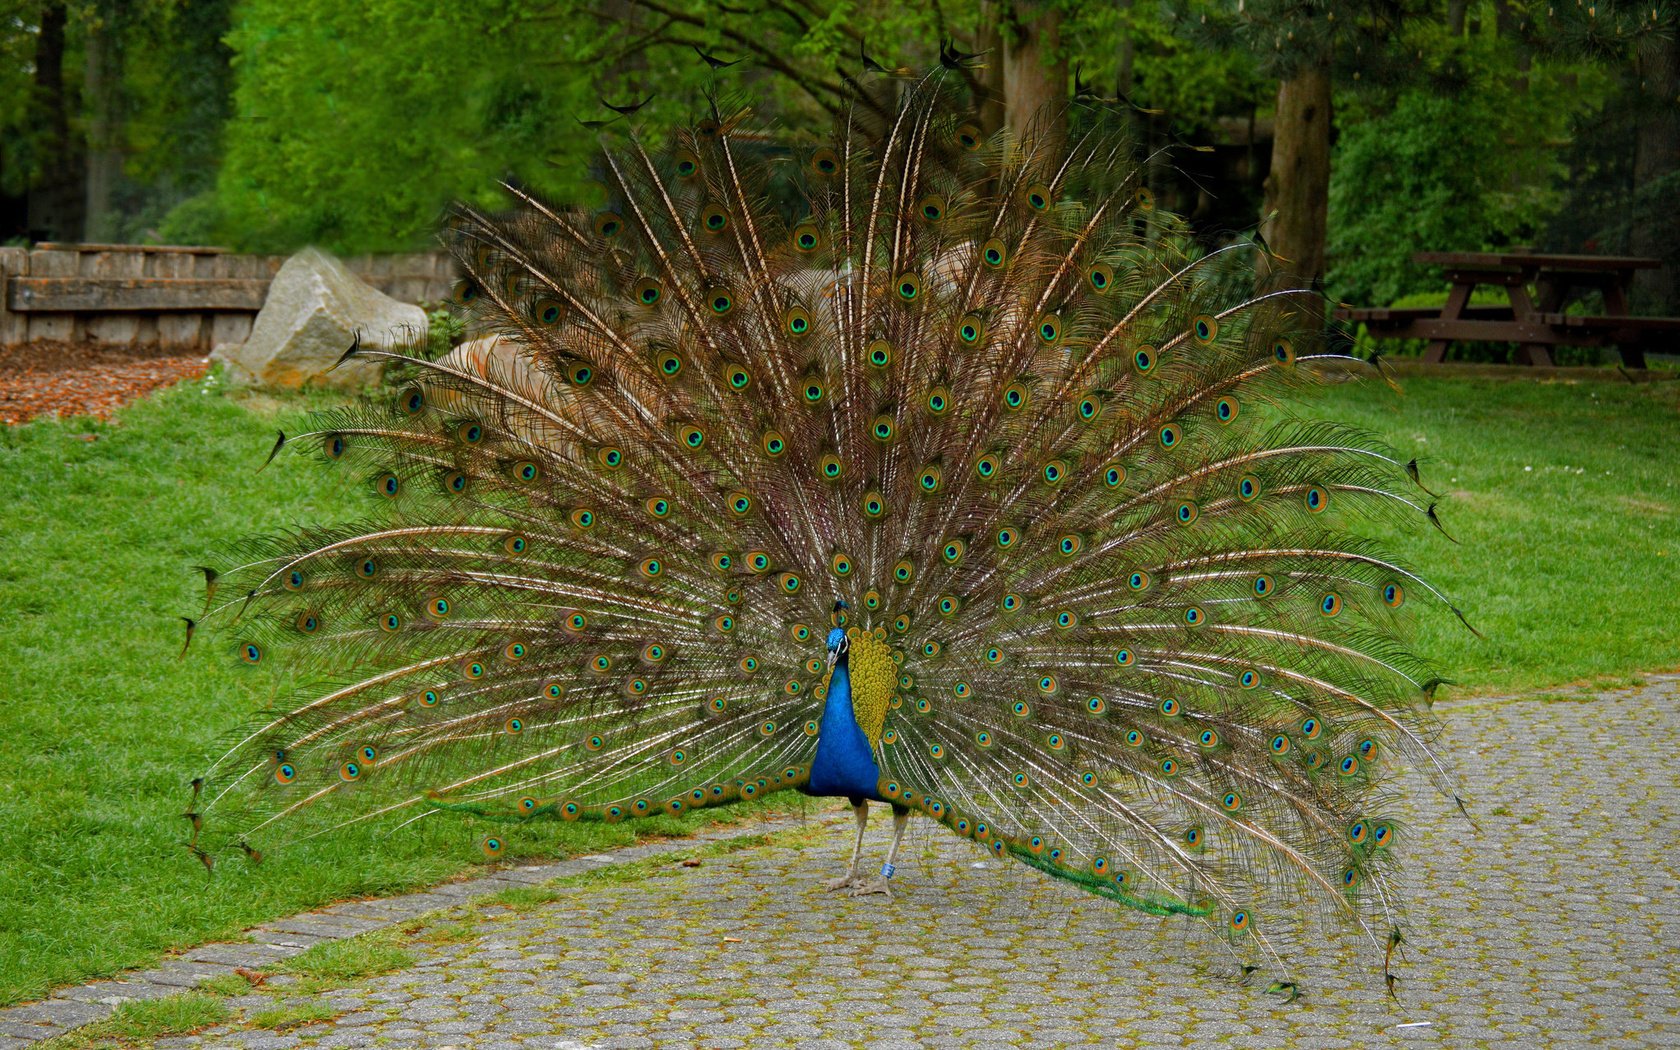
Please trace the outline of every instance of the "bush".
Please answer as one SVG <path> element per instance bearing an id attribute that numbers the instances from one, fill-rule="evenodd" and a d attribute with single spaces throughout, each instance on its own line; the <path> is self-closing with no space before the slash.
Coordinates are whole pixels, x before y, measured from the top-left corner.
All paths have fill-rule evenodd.
<path id="1" fill-rule="evenodd" d="M 1439 287 L 1440 275 L 1410 261 L 1414 251 L 1487 250 L 1507 247 L 1533 235 L 1548 216 L 1555 198 L 1541 187 L 1514 184 L 1501 169 L 1509 165 L 1497 120 L 1487 104 L 1472 96 L 1449 99 L 1421 89 L 1403 94 L 1391 114 L 1345 127 L 1335 153 L 1330 198 L 1329 283 L 1339 297 L 1361 302 L 1391 303 L 1405 295 Z"/>
<path id="2" fill-rule="evenodd" d="M 1348 92 L 1337 98 L 1339 138 L 1334 149 L 1329 207 L 1329 288 L 1337 298 L 1362 304 L 1390 304 L 1408 294 L 1432 292 L 1442 284 L 1440 272 L 1410 262 L 1413 252 L 1498 250 L 1543 242 L 1547 226 L 1564 204 L 1564 172 L 1557 151 L 1576 115 L 1593 107 L 1605 95 L 1604 76 L 1573 66 L 1540 64 L 1521 71 L 1498 39 L 1441 40 L 1421 52 L 1433 65 L 1417 84 L 1390 95 Z"/>

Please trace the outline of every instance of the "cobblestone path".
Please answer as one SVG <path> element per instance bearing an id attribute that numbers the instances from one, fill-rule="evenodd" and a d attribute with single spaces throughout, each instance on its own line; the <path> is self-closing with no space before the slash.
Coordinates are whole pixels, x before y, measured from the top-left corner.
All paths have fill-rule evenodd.
<path id="1" fill-rule="evenodd" d="M 1680 788 L 1658 760 L 1680 752 L 1680 676 L 1656 676 L 1642 689 L 1443 704 L 1446 752 L 1456 760 L 1479 832 L 1418 782 L 1410 857 L 1413 901 L 1396 1000 L 1389 997 L 1371 946 L 1343 936 L 1309 946 L 1301 1000 L 1291 1003 L 1235 980 L 1230 966 L 1181 926 L 1120 910 L 985 854 L 923 822 L 899 868 L 896 899 L 835 897 L 820 889 L 849 849 L 849 813 L 828 810 L 760 845 L 682 866 L 680 849 L 614 878 L 614 868 L 553 884 L 555 899 L 525 907 L 484 907 L 410 936 L 415 966 L 306 998 L 338 1016 L 281 1033 L 232 1025 L 157 1043 L 165 1047 L 592 1047 L 929 1046 L 1542 1047 L 1680 1047 L 1680 882 L 1672 857 L 1680 821 Z M 283 987 L 231 1001 L 246 1012 L 304 998 Z M 878 863 L 889 823 L 880 812 L 868 845 Z"/>

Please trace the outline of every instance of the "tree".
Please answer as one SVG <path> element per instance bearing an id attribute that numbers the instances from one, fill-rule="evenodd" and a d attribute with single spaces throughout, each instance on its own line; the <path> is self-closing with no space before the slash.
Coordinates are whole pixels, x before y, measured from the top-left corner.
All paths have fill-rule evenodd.
<path id="1" fill-rule="evenodd" d="M 7 234 L 42 239 L 112 241 L 140 237 L 174 205 L 213 182 L 228 93 L 228 51 L 220 44 L 232 0 L 85 0 L 73 4 L 58 0 L 0 0 L 0 194 L 5 196 Z"/>
<path id="2" fill-rule="evenodd" d="M 1212 40 L 1245 49 L 1255 57 L 1262 71 L 1277 79 L 1271 168 L 1266 181 L 1262 234 L 1295 279 L 1313 281 L 1325 276 L 1334 87 L 1364 78 L 1399 80 L 1409 74 L 1413 52 L 1404 36 L 1408 23 L 1432 14 L 1422 0 L 1234 0 L 1204 17 Z"/>
<path id="3" fill-rule="evenodd" d="M 1522 39 L 1496 35 L 1493 21 L 1479 22 L 1479 28 L 1462 37 L 1445 25 L 1413 25 L 1413 38 L 1422 54 L 1410 83 L 1343 91 L 1339 97 L 1341 125 L 1333 153 L 1334 176 L 1330 194 L 1327 288 L 1337 299 L 1385 305 L 1410 294 L 1441 292 L 1446 286 L 1440 273 L 1414 265 L 1410 256 L 1420 250 L 1479 251 L 1543 245 L 1550 222 L 1564 205 L 1567 170 L 1559 157 L 1577 117 L 1594 112 L 1606 97 L 1610 78 L 1593 64 L 1580 59 L 1532 54 Z"/>
<path id="4" fill-rule="evenodd" d="M 82 238 L 89 242 L 109 242 L 115 240 L 116 217 L 113 213 L 113 200 L 123 168 L 123 94 L 122 89 L 123 17 L 129 9 L 122 5 L 108 3 L 91 5 L 85 22 L 83 47 L 85 62 L 83 95 L 87 110 L 85 164 L 85 188 Z"/>
<path id="5" fill-rule="evenodd" d="M 1605 0 L 1582 6 L 1548 7 L 1543 19 L 1535 18 L 1537 43 L 1551 52 L 1597 58 L 1619 74 L 1619 90 L 1604 109 L 1603 122 L 1628 132 L 1623 143 L 1601 145 L 1624 151 L 1628 180 L 1621 186 L 1589 185 L 1582 197 L 1599 197 L 1600 238 L 1623 245 L 1629 253 L 1664 258 L 1666 266 L 1637 274 L 1634 291 L 1645 306 L 1680 314 L 1680 213 L 1673 205 L 1680 196 L 1680 5 L 1671 0 Z M 1581 164 L 1590 172 L 1606 159 Z"/>

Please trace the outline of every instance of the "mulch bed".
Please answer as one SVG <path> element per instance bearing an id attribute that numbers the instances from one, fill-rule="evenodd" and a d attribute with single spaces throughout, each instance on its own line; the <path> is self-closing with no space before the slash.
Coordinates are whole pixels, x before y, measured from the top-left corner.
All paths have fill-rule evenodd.
<path id="1" fill-rule="evenodd" d="M 202 375 L 209 366 L 203 351 L 80 343 L 36 342 L 0 347 L 0 424 L 15 425 L 43 415 L 106 417 L 116 409 L 159 388 Z"/>

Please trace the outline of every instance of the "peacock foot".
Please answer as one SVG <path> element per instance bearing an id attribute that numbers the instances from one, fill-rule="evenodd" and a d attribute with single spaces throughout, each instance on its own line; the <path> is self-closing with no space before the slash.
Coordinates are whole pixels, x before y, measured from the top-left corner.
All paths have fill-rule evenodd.
<path id="1" fill-rule="evenodd" d="M 835 879 L 825 880 L 824 887 L 826 891 L 831 892 L 842 890 L 859 885 L 861 881 L 855 873 L 850 873 Z"/>
<path id="2" fill-rule="evenodd" d="M 867 881 L 859 880 L 852 889 L 850 895 L 857 896 L 876 894 L 883 894 L 892 899 L 893 895 L 887 878 L 877 878 Z"/>

